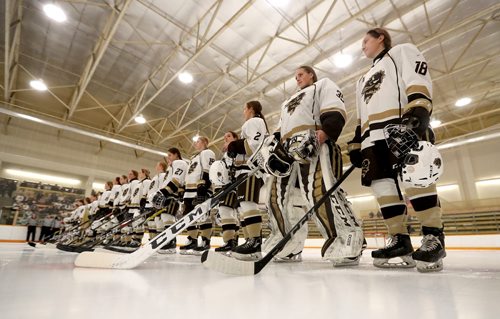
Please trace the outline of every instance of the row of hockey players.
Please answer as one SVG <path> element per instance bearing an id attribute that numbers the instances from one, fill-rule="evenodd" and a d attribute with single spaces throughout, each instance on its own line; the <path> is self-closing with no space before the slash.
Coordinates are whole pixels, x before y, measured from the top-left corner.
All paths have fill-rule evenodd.
<path id="1" fill-rule="evenodd" d="M 145 203 L 160 209 L 132 224 L 125 232 L 133 245 L 137 245 L 145 225 L 155 233 L 174 222 L 182 197 L 185 214 L 241 174 L 248 174 L 251 167 L 259 167 L 264 172 L 250 176 L 245 183 L 222 200 L 218 209 L 225 245 L 216 250 L 239 259 L 261 258 L 261 251 L 272 247 L 287 234 L 308 208 L 314 205 L 342 174 L 342 158 L 340 148 L 336 143 L 346 122 L 346 110 L 341 89 L 329 78 L 318 79 L 313 68 L 302 65 L 294 71 L 298 91 L 282 103 L 278 129 L 269 131 L 262 112 L 262 105 L 257 101 L 250 101 L 243 106 L 244 123 L 239 137 L 228 131 L 224 137 L 224 157 L 215 162 L 215 153 L 208 149 L 209 140 L 201 136 L 195 143 L 196 153 L 187 164 L 178 152 L 168 152 L 172 177 L 168 183 L 147 193 Z M 357 83 L 356 104 L 358 123 L 354 138 L 347 146 L 351 164 L 362 169 L 362 186 L 372 187 L 391 237 L 386 247 L 372 252 L 375 266 L 389 268 L 416 267 L 421 271 L 442 270 L 442 260 L 445 256 L 443 226 L 435 182 L 442 169 L 441 157 L 436 152 L 429 122 L 432 111 L 432 85 L 426 60 L 413 44 L 392 45 L 390 35 L 385 29 L 378 28 L 367 31 L 361 47 L 365 56 L 373 60 L 371 67 Z M 314 215 L 316 224 L 325 240 L 320 254 L 336 266 L 357 265 L 365 243 L 361 226 L 340 187 Z M 187 229 L 188 240 L 180 249 L 181 253 L 200 253 L 209 248 L 213 225 L 208 216 Z M 420 248 L 414 252 L 406 226 L 407 209 L 403 196 L 403 191 L 409 199 L 422 225 L 423 240 Z M 281 260 L 299 260 L 308 231 L 304 226 L 277 256 Z M 272 235 L 262 244 L 262 217 L 257 207 L 259 192 L 265 181 L 268 195 L 267 204 L 272 227 Z M 125 206 L 129 215 L 140 216 L 140 203 L 122 190 L 122 196 L 113 199 L 113 207 Z M 128 184 L 129 192 L 134 193 L 140 183 L 132 177 Z M 236 235 L 240 226 L 246 241 L 239 246 Z M 167 248 L 172 249 L 176 244 L 174 240 Z M 400 125 L 390 132 L 391 125 Z M 398 150 L 405 156 L 399 159 Z M 176 168 L 175 160 L 182 165 Z"/>

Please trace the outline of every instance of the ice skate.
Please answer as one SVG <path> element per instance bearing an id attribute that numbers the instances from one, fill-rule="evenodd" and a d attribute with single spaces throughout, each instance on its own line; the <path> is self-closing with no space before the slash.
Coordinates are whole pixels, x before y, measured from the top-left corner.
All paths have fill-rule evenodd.
<path id="1" fill-rule="evenodd" d="M 381 268 L 410 268 L 415 267 L 416 264 L 412 257 L 413 249 L 409 235 L 397 234 L 390 237 L 387 244 L 384 248 L 376 250 L 372 252 L 372 258 L 374 258 L 373 262 L 374 266 Z"/>
<path id="2" fill-rule="evenodd" d="M 237 259 L 242 260 L 258 260 L 262 258 L 261 249 L 262 241 L 262 237 L 252 237 L 247 239 L 245 243 L 236 247 L 232 251 L 231 255 Z"/>
<path id="3" fill-rule="evenodd" d="M 158 253 L 161 254 L 176 254 L 176 238 L 175 238 L 166 245 L 158 250 Z"/>
<path id="4" fill-rule="evenodd" d="M 205 237 L 201 237 L 201 245 L 198 246 L 193 249 L 193 254 L 197 256 L 201 256 L 205 250 L 209 250 L 210 248 L 210 239 L 209 239 Z"/>
<path id="5" fill-rule="evenodd" d="M 274 262 L 283 263 L 292 263 L 301 262 L 302 260 L 302 251 L 299 252 L 294 254 L 295 253 L 290 253 L 289 255 L 282 257 L 275 256 L 273 259 Z"/>
<path id="6" fill-rule="evenodd" d="M 412 255 L 413 258 L 416 262 L 417 270 L 420 272 L 434 272 L 443 270 L 443 264 L 442 259 L 446 257 L 446 253 L 444 245 L 444 235 L 441 229 L 425 227 L 423 227 L 423 233 L 426 234 L 423 238 L 421 247 L 415 251 Z"/>
<path id="7" fill-rule="evenodd" d="M 215 247 L 215 251 L 221 253 L 230 255 L 232 250 L 237 247 L 238 242 L 237 241 L 236 239 L 229 239 L 227 243 L 226 242 L 223 246 L 216 248 Z"/>
<path id="8" fill-rule="evenodd" d="M 179 247 L 179 253 L 182 255 L 193 255 L 194 253 L 194 249 L 198 246 L 197 243 L 197 239 L 196 239 L 189 236 L 187 238 L 188 242 L 183 246 Z"/>

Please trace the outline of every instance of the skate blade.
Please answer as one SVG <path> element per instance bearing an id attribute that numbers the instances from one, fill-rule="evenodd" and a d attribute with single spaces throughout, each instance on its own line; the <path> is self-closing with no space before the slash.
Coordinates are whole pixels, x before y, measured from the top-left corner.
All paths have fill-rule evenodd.
<path id="1" fill-rule="evenodd" d="M 259 260 L 263 257 L 262 256 L 261 252 L 254 253 L 250 254 L 242 254 L 234 252 L 233 251 L 230 255 L 236 259 L 244 261 L 254 261 Z"/>
<path id="2" fill-rule="evenodd" d="M 376 258 L 373 260 L 373 264 L 375 267 L 382 268 L 412 268 L 416 266 L 416 262 L 412 259 L 411 255 L 406 255 L 408 256 L 404 256 L 396 257 L 388 259 L 380 258 Z M 391 262 L 397 260 L 399 260 L 397 259 L 401 260 L 398 262 Z"/>
<path id="3" fill-rule="evenodd" d="M 431 272 L 435 272 L 442 271 L 443 269 L 443 263 L 441 259 L 436 262 L 430 262 L 416 261 L 416 266 L 418 271 L 424 273 Z"/>
<path id="4" fill-rule="evenodd" d="M 191 249 L 189 250 L 180 250 L 179 253 L 181 255 L 194 255 L 194 251 Z"/>
<path id="5" fill-rule="evenodd" d="M 349 257 L 334 260 L 330 260 L 333 264 L 334 267 L 343 267 L 358 266 L 359 264 L 360 259 L 361 255 L 358 256 L 349 258 Z"/>
<path id="6" fill-rule="evenodd" d="M 275 257 L 273 260 L 273 262 L 278 263 L 297 263 L 302 262 L 302 258 L 289 258 L 285 257 L 283 258 L 279 257 Z"/>
<path id="7" fill-rule="evenodd" d="M 172 254 L 176 254 L 176 249 L 161 249 L 157 251 L 159 253 L 157 254 L 167 255 Z"/>

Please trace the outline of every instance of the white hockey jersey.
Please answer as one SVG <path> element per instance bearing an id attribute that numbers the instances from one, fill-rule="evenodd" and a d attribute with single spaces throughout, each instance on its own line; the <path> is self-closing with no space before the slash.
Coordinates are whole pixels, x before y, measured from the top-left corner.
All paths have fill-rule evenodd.
<path id="1" fill-rule="evenodd" d="M 199 153 L 194 155 L 191 159 L 189 167 L 187 173 L 185 177 L 185 191 L 184 198 L 193 198 L 197 196 L 196 191 L 198 184 L 203 182 L 203 173 L 209 173 L 210 166 L 215 160 L 215 153 L 207 148 Z"/>
<path id="2" fill-rule="evenodd" d="M 164 182 L 160 188 L 168 188 L 170 193 L 176 194 L 180 188 L 184 188 L 185 184 L 185 177 L 188 171 L 189 167 L 188 163 L 183 160 L 174 160 L 167 170 L 167 174 Z"/>
<path id="3" fill-rule="evenodd" d="M 100 195 L 99 200 L 99 204 L 98 204 L 100 208 L 108 207 L 107 206 L 109 201 L 111 200 L 112 192 L 111 190 L 106 190 Z"/>
<path id="4" fill-rule="evenodd" d="M 135 207 L 139 206 L 140 200 L 142 196 L 142 182 L 136 179 L 134 179 L 129 183 L 130 185 L 129 192 L 130 196 L 128 202 L 129 202 L 131 207 Z"/>
<path id="5" fill-rule="evenodd" d="M 339 112 L 346 120 L 346 111 L 341 90 L 331 79 L 324 78 L 309 86 L 300 90 L 293 95 L 281 105 L 281 114 L 278 129 L 281 134 L 281 141 L 283 142 L 294 135 L 295 133 L 310 129 L 315 130 L 321 129 L 320 116 L 324 113 L 334 111 Z"/>
<path id="6" fill-rule="evenodd" d="M 368 72 L 358 80 L 356 92 L 358 123 L 361 127 L 362 149 L 373 146 L 373 142 L 384 139 L 383 129 L 386 125 L 400 123 L 400 116 L 412 107 L 425 107 L 430 113 L 432 109 L 431 99 L 432 85 L 426 60 L 418 49 L 413 44 L 402 44 L 394 47 L 380 58 L 376 59 Z"/>
<path id="7" fill-rule="evenodd" d="M 119 204 L 122 187 L 118 184 L 114 184 L 111 190 L 112 193 L 109 200 L 113 202 L 113 206 L 117 206 Z"/>

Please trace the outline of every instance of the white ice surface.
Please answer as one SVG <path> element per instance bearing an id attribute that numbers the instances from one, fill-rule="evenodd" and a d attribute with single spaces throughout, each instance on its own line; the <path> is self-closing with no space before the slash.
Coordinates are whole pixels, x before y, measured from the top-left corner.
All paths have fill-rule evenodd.
<path id="1" fill-rule="evenodd" d="M 76 254 L 49 249 L 32 248 L 25 244 L 0 244 L 0 319 L 22 318 L 121 319 L 186 318 L 233 318 L 272 319 L 291 318 L 321 319 L 326 318 L 420 318 L 427 319 L 440 318 L 500 318 L 500 251 L 448 251 L 444 272 L 421 274 L 414 269 L 402 270 L 389 270 L 373 268 L 369 250 L 365 252 L 359 267 L 334 269 L 328 262 L 321 261 L 318 249 L 306 249 L 303 255 L 304 262 L 295 264 L 271 263 L 255 277 L 240 277 L 218 273 L 205 268 L 200 263 L 199 257 L 175 255 L 155 255 L 135 270 L 112 270 L 75 268 L 73 264 Z"/>

